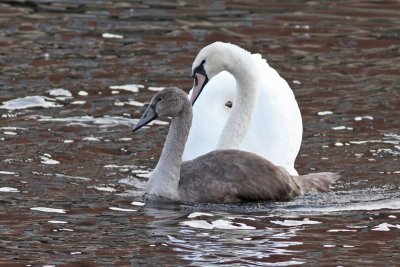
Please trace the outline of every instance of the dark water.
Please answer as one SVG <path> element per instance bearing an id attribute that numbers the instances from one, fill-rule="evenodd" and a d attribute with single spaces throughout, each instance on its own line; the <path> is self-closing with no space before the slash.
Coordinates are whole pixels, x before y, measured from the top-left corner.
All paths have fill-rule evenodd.
<path id="1" fill-rule="evenodd" d="M 400 259 L 400 126 L 400 3 L 396 1 L 373 2 L 357 1 L 318 2 L 248 1 L 29 1 L 19 0 L 0 3 L 0 163 L 0 265 L 65 266 L 189 266 L 283 266 L 292 265 L 361 266 L 396 266 Z M 165 122 L 160 122 L 132 137 L 131 126 L 144 110 L 143 106 L 159 87 L 174 85 L 189 90 L 191 63 L 200 48 L 216 40 L 233 42 L 255 53 L 262 53 L 271 65 L 289 82 L 297 98 L 303 115 L 304 137 L 296 167 L 299 172 L 334 171 L 343 175 L 331 193 L 305 196 L 288 203 L 260 203 L 241 205 L 152 206 L 140 206 L 140 196 L 149 171 L 155 166 L 168 128 Z"/>

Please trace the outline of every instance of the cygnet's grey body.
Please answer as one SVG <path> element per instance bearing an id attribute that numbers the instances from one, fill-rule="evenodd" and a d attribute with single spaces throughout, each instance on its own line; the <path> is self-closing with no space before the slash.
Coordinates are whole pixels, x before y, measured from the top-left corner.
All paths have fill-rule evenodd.
<path id="1" fill-rule="evenodd" d="M 174 201 L 185 202 L 203 202 L 228 203 L 244 201 L 277 200 L 286 201 L 309 192 L 324 192 L 329 191 L 329 185 L 339 178 L 339 175 L 332 173 L 319 173 L 300 176 L 292 176 L 286 171 L 267 160 L 255 154 L 238 150 L 216 150 L 189 161 L 182 162 L 182 156 L 190 128 L 192 117 L 192 108 L 186 94 L 178 88 L 167 88 L 154 95 L 149 107 L 134 128 L 134 132 L 157 117 L 172 117 L 171 126 L 158 163 L 151 175 L 147 184 L 146 192 L 151 196 L 159 197 Z"/>

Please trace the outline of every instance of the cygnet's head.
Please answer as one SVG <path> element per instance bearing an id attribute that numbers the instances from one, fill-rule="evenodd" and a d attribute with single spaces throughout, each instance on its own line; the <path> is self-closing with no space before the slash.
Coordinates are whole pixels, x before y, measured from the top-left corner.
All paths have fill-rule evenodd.
<path id="1" fill-rule="evenodd" d="M 170 87 L 162 90 L 155 95 L 152 99 L 147 109 L 137 124 L 134 126 L 133 131 L 134 132 L 154 120 L 160 117 L 176 117 L 183 109 L 187 108 L 191 109 L 191 105 L 189 101 L 186 93 L 182 90 L 176 87 Z"/>
<path id="2" fill-rule="evenodd" d="M 215 42 L 200 50 L 194 61 L 192 65 L 192 76 L 194 80 L 193 90 L 191 96 L 190 101 L 193 105 L 201 93 L 206 84 L 216 75 L 225 70 L 231 72 L 235 68 L 235 64 L 240 64 L 239 62 L 235 62 L 236 56 L 244 52 L 248 52 L 238 46 L 228 43 L 219 42 Z"/>

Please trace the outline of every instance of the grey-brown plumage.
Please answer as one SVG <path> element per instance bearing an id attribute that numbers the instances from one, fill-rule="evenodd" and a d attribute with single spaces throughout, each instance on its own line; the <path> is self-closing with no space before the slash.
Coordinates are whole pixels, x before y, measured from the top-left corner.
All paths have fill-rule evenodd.
<path id="1" fill-rule="evenodd" d="M 160 159 L 147 184 L 146 193 L 159 197 L 182 202 L 203 202 L 226 203 L 245 201 L 275 200 L 286 201 L 309 192 L 328 192 L 331 184 L 339 178 L 338 174 L 328 172 L 311 174 L 302 176 L 292 176 L 282 168 L 276 166 L 269 161 L 255 154 L 238 150 L 216 150 L 189 161 L 182 162 L 182 155 L 191 124 L 192 114 L 191 105 L 184 92 L 176 88 L 167 88 L 157 93 L 153 98 L 149 107 L 135 127 L 134 132 L 157 117 L 172 117 L 170 129 Z"/>

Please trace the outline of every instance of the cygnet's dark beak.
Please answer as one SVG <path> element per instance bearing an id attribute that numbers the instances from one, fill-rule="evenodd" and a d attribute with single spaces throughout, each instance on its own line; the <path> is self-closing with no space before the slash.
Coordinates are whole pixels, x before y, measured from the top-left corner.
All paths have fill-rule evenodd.
<path id="1" fill-rule="evenodd" d="M 147 109 L 140 119 L 138 123 L 133 127 L 133 132 L 137 131 L 137 130 L 146 125 L 152 121 L 157 118 L 157 114 L 155 108 L 156 110 L 156 106 L 155 104 L 151 104 Z"/>

